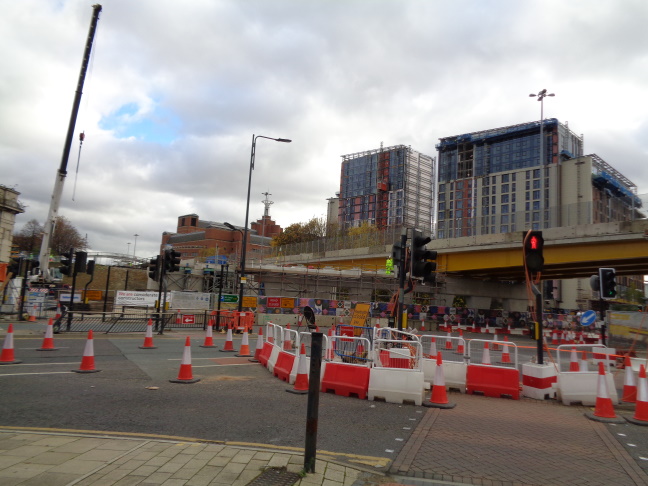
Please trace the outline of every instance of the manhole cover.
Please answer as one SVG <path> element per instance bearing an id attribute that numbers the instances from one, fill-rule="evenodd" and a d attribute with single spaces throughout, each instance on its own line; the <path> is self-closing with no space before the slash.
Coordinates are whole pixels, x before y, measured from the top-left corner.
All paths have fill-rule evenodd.
<path id="1" fill-rule="evenodd" d="M 266 469 L 261 475 L 248 484 L 248 486 L 292 486 L 301 478 L 299 474 L 287 471 L 286 467 L 274 467 Z"/>

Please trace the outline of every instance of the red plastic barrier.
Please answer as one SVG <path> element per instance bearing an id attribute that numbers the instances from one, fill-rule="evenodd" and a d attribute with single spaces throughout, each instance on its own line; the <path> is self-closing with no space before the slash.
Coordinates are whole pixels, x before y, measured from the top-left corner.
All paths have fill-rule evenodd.
<path id="1" fill-rule="evenodd" d="M 261 364 L 266 367 L 267 367 L 267 363 L 271 355 L 273 347 L 273 344 L 269 342 L 264 342 L 263 347 L 260 354 L 258 359 Z"/>
<path id="2" fill-rule="evenodd" d="M 322 392 L 333 392 L 337 395 L 348 397 L 354 393 L 359 399 L 366 399 L 368 391 L 370 372 L 370 368 L 361 366 L 352 365 L 341 363 L 327 362 L 325 368 L 324 377 L 322 378 L 321 389 Z"/>
<path id="3" fill-rule="evenodd" d="M 296 355 L 281 351 L 278 355 L 277 360 L 273 369 L 273 375 L 284 381 L 289 382 L 290 374 L 294 364 L 295 356 Z"/>
<path id="4" fill-rule="evenodd" d="M 520 398 L 520 378 L 518 369 L 481 365 L 468 365 L 467 369 L 466 384 L 466 393 L 471 394 L 476 393 L 481 393 L 486 396 L 499 398 L 506 395 L 516 400 Z"/>

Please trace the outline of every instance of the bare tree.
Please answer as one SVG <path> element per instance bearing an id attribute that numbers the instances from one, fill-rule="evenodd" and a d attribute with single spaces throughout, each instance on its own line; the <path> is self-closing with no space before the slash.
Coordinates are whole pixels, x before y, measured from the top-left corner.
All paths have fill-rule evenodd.
<path id="1" fill-rule="evenodd" d="M 13 244 L 17 246 L 19 251 L 31 254 L 38 253 L 42 239 L 43 227 L 35 218 L 26 223 L 21 230 L 13 235 Z"/>
<path id="2" fill-rule="evenodd" d="M 51 241 L 51 246 L 52 252 L 59 255 L 66 252 L 71 248 L 77 250 L 86 250 L 88 246 L 86 239 L 82 237 L 78 231 L 66 217 L 60 215 L 57 219 L 56 226 Z"/>

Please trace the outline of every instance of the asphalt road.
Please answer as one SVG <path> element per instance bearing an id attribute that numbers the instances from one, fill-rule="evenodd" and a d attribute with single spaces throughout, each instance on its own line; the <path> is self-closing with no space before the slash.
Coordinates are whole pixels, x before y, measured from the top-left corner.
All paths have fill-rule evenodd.
<path id="1" fill-rule="evenodd" d="M 214 337 L 219 349 L 200 348 L 205 338 L 195 333 L 191 340 L 193 376 L 202 380 L 194 384 L 175 384 L 168 381 L 178 376 L 186 334 L 173 333 L 153 338 L 158 349 L 138 349 L 144 340 L 139 336 L 95 335 L 94 344 L 96 373 L 80 374 L 70 372 L 79 367 L 86 340 L 84 336 L 55 336 L 56 351 L 37 351 L 43 338 L 15 337 L 14 344 L 16 359 L 23 360 L 21 364 L 0 366 L 0 425 L 169 435 L 221 441 L 233 441 L 303 448 L 305 441 L 307 396 L 285 392 L 291 386 L 275 378 L 262 365 L 219 351 L 225 339 L 220 335 Z M 412 405 L 399 405 L 320 394 L 317 449 L 352 455 L 371 456 L 394 459 L 426 410 Z"/>

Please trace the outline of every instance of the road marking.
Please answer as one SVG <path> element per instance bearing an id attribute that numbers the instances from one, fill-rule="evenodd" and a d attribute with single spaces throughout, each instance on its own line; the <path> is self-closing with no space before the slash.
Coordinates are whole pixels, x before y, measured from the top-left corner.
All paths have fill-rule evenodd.
<path id="1" fill-rule="evenodd" d="M 31 373 L 22 373 L 4 374 L 0 374 L 0 377 L 5 376 L 15 376 L 34 375 L 38 375 L 59 374 L 65 374 L 74 373 L 71 371 L 62 371 L 60 372 L 45 372 L 37 373 L 39 372 Z"/>
<path id="2" fill-rule="evenodd" d="M 192 366 L 192 368 L 202 368 L 217 367 L 238 366 L 246 366 L 255 365 L 255 363 L 241 363 L 239 364 L 222 364 L 202 365 Z"/>
<path id="3" fill-rule="evenodd" d="M 78 364 L 78 361 L 74 361 L 76 362 L 72 362 L 66 363 L 67 362 L 59 363 L 21 363 L 20 366 L 40 366 L 61 365 L 67 365 Z"/>

